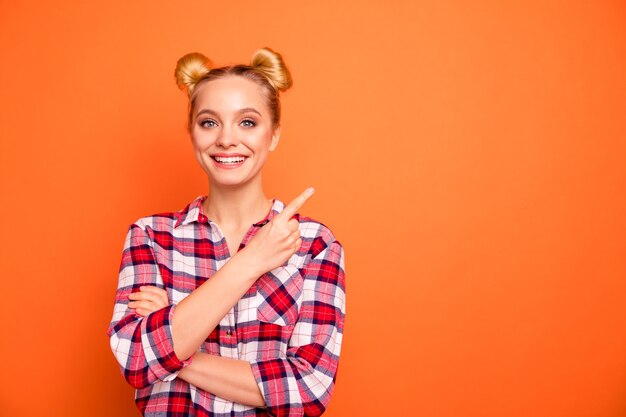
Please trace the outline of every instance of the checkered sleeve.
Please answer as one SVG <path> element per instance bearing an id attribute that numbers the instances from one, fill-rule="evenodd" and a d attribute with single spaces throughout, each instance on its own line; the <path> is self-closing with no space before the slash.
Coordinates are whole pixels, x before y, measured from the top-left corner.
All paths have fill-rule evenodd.
<path id="1" fill-rule="evenodd" d="M 296 324 L 289 342 L 285 358 L 275 358 L 251 362 L 253 373 L 266 402 L 266 407 L 274 416 L 319 416 L 324 412 L 329 402 L 334 387 L 343 332 L 345 312 L 345 282 L 343 249 L 339 241 L 333 240 L 318 254 L 309 261 L 301 271 L 304 279 L 303 298 Z"/>
<path id="2" fill-rule="evenodd" d="M 107 331 L 110 341 L 111 348 L 128 383 L 136 388 L 143 388 L 161 380 L 170 381 L 175 378 L 180 370 L 189 363 L 190 359 L 183 361 L 179 360 L 173 350 L 171 327 L 172 318 L 175 308 L 172 304 L 143 317 L 128 308 L 128 295 L 139 290 L 141 285 L 153 285 L 164 289 L 164 284 L 155 258 L 151 240 L 140 221 L 130 225 L 125 241 L 119 273 L 113 316 Z"/>

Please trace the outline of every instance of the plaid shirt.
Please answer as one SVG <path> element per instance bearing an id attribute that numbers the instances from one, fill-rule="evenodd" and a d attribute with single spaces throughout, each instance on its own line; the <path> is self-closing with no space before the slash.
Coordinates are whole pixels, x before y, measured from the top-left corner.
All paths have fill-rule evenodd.
<path id="1" fill-rule="evenodd" d="M 157 214 L 141 218 L 129 226 L 123 250 L 113 316 L 107 332 L 113 352 L 127 381 L 136 388 L 135 402 L 144 416 L 318 416 L 325 410 L 333 390 L 342 340 L 345 312 L 345 289 L 343 248 L 326 226 L 309 218 L 297 215 L 302 241 L 301 247 L 284 265 L 261 276 L 208 336 L 198 351 L 249 361 L 255 378 L 266 403 L 266 408 L 256 408 L 228 401 L 177 378 L 178 372 L 192 360 L 179 361 L 173 350 L 171 320 L 177 303 L 208 279 L 230 259 L 226 241 L 218 226 L 204 215 L 201 204 L 207 196 L 198 196 L 181 211 Z M 141 285 L 154 285 L 166 290 L 171 304 L 142 318 L 127 306 L 129 293 L 138 291 Z M 239 248 L 244 247 L 259 229 L 284 208 L 284 203 L 275 199 L 272 208 L 265 219 L 251 226 Z"/>

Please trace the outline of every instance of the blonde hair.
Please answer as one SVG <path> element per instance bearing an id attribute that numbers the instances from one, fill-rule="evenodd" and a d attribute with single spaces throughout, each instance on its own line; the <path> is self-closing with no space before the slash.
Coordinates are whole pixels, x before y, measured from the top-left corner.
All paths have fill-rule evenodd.
<path id="1" fill-rule="evenodd" d="M 263 89 L 272 117 L 272 121 L 275 127 L 280 121 L 280 100 L 279 93 L 288 90 L 292 85 L 292 78 L 280 54 L 268 48 L 263 48 L 256 51 L 253 55 L 250 65 L 242 64 L 213 68 L 210 60 L 205 56 L 196 52 L 186 54 L 178 60 L 175 70 L 176 83 L 180 89 L 187 92 L 189 99 L 189 113 L 188 128 L 191 132 L 191 127 L 199 83 L 233 75 L 241 76 L 256 82 Z"/>

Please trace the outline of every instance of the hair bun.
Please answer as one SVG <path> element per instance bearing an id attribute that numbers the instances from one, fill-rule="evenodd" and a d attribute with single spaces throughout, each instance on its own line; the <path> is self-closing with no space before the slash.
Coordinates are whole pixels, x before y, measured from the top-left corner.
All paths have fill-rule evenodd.
<path id="1" fill-rule="evenodd" d="M 284 91 L 288 89 L 292 86 L 292 80 L 291 75 L 284 62 L 281 55 L 266 47 L 256 51 L 253 56 L 250 66 L 265 75 L 273 88 L 279 91 Z"/>
<path id="2" fill-rule="evenodd" d="M 205 55 L 195 52 L 184 55 L 178 60 L 175 70 L 176 85 L 182 90 L 186 90 L 190 96 L 198 82 L 210 71 L 211 66 L 211 62 Z"/>

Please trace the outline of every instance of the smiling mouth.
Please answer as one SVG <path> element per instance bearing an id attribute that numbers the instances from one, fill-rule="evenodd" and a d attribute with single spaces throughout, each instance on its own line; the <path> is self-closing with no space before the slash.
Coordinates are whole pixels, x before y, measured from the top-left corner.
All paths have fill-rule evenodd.
<path id="1" fill-rule="evenodd" d="M 217 163 L 227 165 L 236 165 L 242 163 L 246 158 L 243 156 L 224 157 L 220 156 L 212 156 L 211 158 L 215 160 Z"/>

